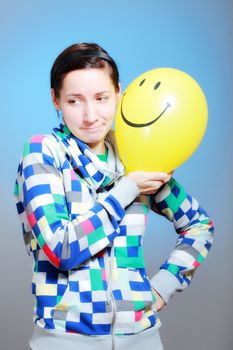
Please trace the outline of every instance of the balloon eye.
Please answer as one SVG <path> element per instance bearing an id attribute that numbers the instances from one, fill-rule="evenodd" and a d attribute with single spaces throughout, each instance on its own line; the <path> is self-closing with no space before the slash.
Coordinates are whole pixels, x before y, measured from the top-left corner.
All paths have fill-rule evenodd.
<path id="1" fill-rule="evenodd" d="M 156 91 L 157 87 L 158 89 L 161 84 L 161 82 L 157 82 L 159 83 L 156 83 L 155 87 L 154 85 L 154 91 L 155 89 Z"/>
<path id="2" fill-rule="evenodd" d="M 139 86 L 142 86 L 145 81 L 145 79 L 144 79 L 140 82 Z"/>

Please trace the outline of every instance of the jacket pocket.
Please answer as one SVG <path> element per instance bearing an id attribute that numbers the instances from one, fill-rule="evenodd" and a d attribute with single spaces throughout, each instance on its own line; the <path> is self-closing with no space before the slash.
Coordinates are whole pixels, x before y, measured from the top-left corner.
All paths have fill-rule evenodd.
<path id="1" fill-rule="evenodd" d="M 106 303 L 106 297 L 105 284 L 103 278 L 103 274 L 102 270 L 97 268 L 87 269 L 83 269 L 71 270 L 69 274 L 69 280 L 67 288 L 63 296 L 58 304 L 56 305 L 54 313 L 54 319 L 65 319 L 66 315 L 69 314 L 69 318 L 76 322 L 80 319 L 80 313 L 84 313 L 93 314 L 93 302 L 97 301 L 94 306 L 95 306 L 95 312 L 104 312 L 105 307 Z"/>
<path id="2" fill-rule="evenodd" d="M 117 268 L 115 273 L 116 277 L 113 281 L 113 293 L 117 303 L 117 309 L 127 311 L 131 310 L 136 311 L 141 310 L 147 307 L 152 304 L 155 300 L 154 296 L 152 292 L 150 284 L 146 276 L 141 274 L 138 269 L 134 268 Z"/>
<path id="3" fill-rule="evenodd" d="M 33 279 L 33 286 L 34 292 L 36 299 L 36 304 L 35 308 L 37 316 L 40 318 L 49 319 L 53 318 L 54 307 L 55 309 L 59 305 L 66 294 L 67 293 L 68 285 L 67 275 L 59 272 L 54 269 L 50 268 L 47 272 L 34 272 Z"/>

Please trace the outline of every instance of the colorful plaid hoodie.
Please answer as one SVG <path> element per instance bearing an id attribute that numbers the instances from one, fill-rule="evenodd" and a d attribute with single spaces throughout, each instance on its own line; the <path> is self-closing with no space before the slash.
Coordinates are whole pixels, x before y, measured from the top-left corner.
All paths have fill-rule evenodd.
<path id="1" fill-rule="evenodd" d="M 32 290 L 35 297 L 34 322 L 40 327 L 49 330 L 56 330 L 66 334 L 71 332 L 89 335 L 128 335 L 137 333 L 154 326 L 159 327 L 160 323 L 155 307 L 155 297 L 151 288 L 156 289 L 166 302 L 178 291 L 182 291 L 191 281 L 194 271 L 203 261 L 211 247 L 213 235 L 213 226 L 208 216 L 195 199 L 187 193 L 181 185 L 172 177 L 169 182 L 162 186 L 154 196 L 139 196 L 139 190 L 133 181 L 124 174 L 124 169 L 115 152 L 114 135 L 112 131 L 107 135 L 105 144 L 108 150 L 108 164 L 103 163 L 87 145 L 72 135 L 66 125 L 62 124 L 50 135 L 34 136 L 25 144 L 22 160 L 19 165 L 15 190 L 18 212 L 22 225 L 24 240 L 29 253 L 34 257 L 34 268 Z M 178 235 L 177 243 L 168 260 L 164 262 L 154 277 L 149 280 L 145 268 L 142 245 L 149 209 L 162 215 L 172 222 Z"/>

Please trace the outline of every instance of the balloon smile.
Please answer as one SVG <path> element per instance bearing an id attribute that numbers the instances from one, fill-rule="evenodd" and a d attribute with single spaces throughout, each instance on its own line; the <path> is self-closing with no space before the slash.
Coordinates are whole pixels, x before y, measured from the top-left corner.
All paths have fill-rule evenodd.
<path id="1" fill-rule="evenodd" d="M 142 123 L 138 124 L 139 123 L 134 123 L 128 120 L 127 119 L 125 116 L 123 112 L 123 102 L 125 94 L 124 94 L 122 99 L 121 108 L 121 115 L 124 122 L 128 125 L 132 127 L 144 127 L 149 126 L 154 123 L 160 118 L 162 117 L 162 116 L 171 105 L 167 102 L 167 104 L 163 111 L 154 119 L 151 121 L 146 123 Z"/>

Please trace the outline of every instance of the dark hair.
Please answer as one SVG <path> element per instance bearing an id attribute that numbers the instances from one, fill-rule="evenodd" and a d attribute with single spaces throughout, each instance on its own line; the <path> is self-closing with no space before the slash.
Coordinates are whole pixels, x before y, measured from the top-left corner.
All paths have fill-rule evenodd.
<path id="1" fill-rule="evenodd" d="M 119 74 L 117 66 L 115 62 L 109 55 L 105 50 L 98 45 L 94 43 L 81 43 L 77 44 L 73 44 L 60 53 L 54 62 L 51 70 L 50 77 L 50 85 L 54 90 L 55 96 L 59 98 L 62 85 L 65 75 L 74 70 L 80 69 L 91 68 L 109 69 L 109 74 L 114 86 L 117 91 L 119 90 Z"/>

